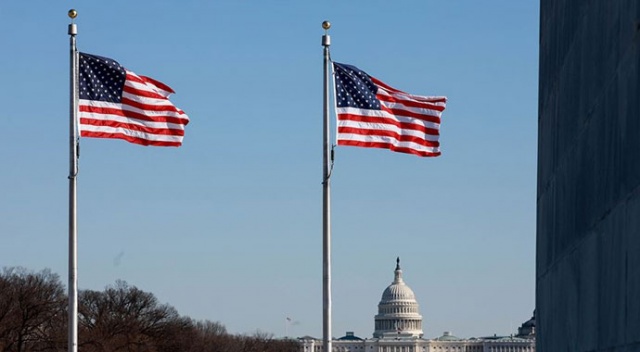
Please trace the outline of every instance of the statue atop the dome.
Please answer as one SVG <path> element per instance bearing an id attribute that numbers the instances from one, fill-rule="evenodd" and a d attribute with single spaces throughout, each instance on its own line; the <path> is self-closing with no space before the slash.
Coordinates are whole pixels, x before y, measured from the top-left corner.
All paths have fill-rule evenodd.
<path id="1" fill-rule="evenodd" d="M 400 260 L 398 255 L 396 262 L 397 262 L 396 270 L 400 270 L 400 264 L 399 266 Z"/>

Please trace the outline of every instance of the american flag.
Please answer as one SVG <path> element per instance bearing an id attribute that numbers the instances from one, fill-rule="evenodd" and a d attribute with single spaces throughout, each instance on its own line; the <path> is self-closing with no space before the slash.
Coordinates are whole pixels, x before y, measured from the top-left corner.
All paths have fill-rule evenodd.
<path id="1" fill-rule="evenodd" d="M 412 154 L 425 157 L 434 157 L 441 155 L 438 142 L 441 116 L 446 106 L 447 97 L 438 96 L 419 96 L 406 93 L 391 87 L 354 66 L 334 62 L 335 99 L 337 118 L 337 145 L 391 149 L 393 151 Z"/>
<path id="2" fill-rule="evenodd" d="M 132 143 L 151 146 L 181 146 L 184 135 L 184 129 L 190 120 L 187 115 L 168 100 L 168 96 L 175 91 L 166 85 L 148 77 L 138 75 L 126 69 L 113 59 L 83 53 L 79 53 L 79 129 L 81 137 L 110 138 L 123 139 Z"/>

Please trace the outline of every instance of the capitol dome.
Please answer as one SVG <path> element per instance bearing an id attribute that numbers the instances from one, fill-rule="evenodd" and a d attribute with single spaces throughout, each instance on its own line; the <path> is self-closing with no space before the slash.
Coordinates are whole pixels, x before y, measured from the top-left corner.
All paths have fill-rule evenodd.
<path id="1" fill-rule="evenodd" d="M 415 296 L 413 292 L 410 287 L 405 284 L 400 276 L 398 283 L 394 281 L 391 285 L 387 287 L 383 293 L 381 301 L 387 302 L 392 301 L 401 301 L 408 300 L 415 301 Z"/>
<path id="2" fill-rule="evenodd" d="M 375 317 L 375 329 L 373 337 L 377 338 L 402 337 L 423 337 L 422 324 L 422 317 L 419 313 L 418 305 L 414 293 L 409 286 L 404 283 L 402 276 L 402 271 L 399 264 L 399 258 L 397 258 L 397 264 L 394 273 L 394 280 L 384 291 L 380 302 L 378 305 L 378 313 Z"/>

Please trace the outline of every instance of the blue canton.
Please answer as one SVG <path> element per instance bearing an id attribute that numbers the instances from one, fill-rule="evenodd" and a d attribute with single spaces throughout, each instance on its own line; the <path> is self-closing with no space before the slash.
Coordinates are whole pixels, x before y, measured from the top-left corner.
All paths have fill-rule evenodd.
<path id="1" fill-rule="evenodd" d="M 335 79 L 336 89 L 336 103 L 337 107 L 351 107 L 364 109 L 381 110 L 380 101 L 375 97 L 378 87 L 372 81 L 369 75 L 354 66 L 336 63 L 334 62 Z"/>
<path id="2" fill-rule="evenodd" d="M 120 64 L 111 59 L 83 53 L 79 53 L 79 98 L 81 99 L 120 103 L 126 77 L 126 71 Z"/>

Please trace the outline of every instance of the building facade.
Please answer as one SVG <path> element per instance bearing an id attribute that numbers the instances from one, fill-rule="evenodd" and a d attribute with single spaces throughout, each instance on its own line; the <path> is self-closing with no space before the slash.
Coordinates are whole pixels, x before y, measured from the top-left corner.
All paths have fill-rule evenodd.
<path id="1" fill-rule="evenodd" d="M 383 292 L 378 308 L 378 313 L 374 319 L 374 327 L 373 338 L 361 338 L 356 336 L 351 332 L 340 338 L 332 340 L 332 352 L 339 352 L 535 352 L 535 315 L 518 329 L 518 336 L 497 336 L 465 339 L 457 337 L 446 331 L 442 336 L 432 339 L 423 338 L 422 318 L 415 295 L 411 288 L 404 282 L 398 257 L 394 274 L 394 280 Z M 302 352 L 323 352 L 323 340 L 306 336 L 299 339 Z"/>
<path id="2" fill-rule="evenodd" d="M 595 1 L 577 0 L 540 0 L 539 69 L 536 290 L 537 346 L 540 352 L 569 351 L 640 351 L 640 200 L 640 0 Z"/>

